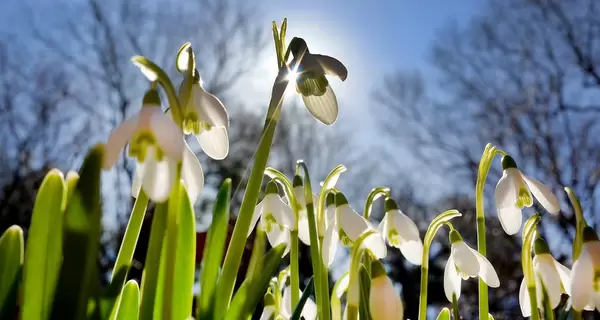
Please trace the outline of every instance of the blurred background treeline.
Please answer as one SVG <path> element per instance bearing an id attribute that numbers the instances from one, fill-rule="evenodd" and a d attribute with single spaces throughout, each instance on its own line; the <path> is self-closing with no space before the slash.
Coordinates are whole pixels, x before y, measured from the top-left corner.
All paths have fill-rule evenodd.
<path id="1" fill-rule="evenodd" d="M 344 84 L 331 81 L 340 99 L 341 120 L 329 129 L 313 121 L 296 98 L 285 104 L 270 164 L 292 176 L 296 159 L 304 159 L 318 182 L 339 162 L 350 168 L 339 184 L 359 212 L 369 189 L 387 184 L 405 213 L 417 221 L 423 235 L 431 218 L 443 210 L 456 207 L 466 217 L 454 223 L 469 244 L 475 245 L 474 188 L 480 154 L 488 141 L 512 154 L 523 171 L 549 185 L 562 202 L 560 216 L 543 218 L 542 229 L 557 259 L 570 267 L 570 246 L 574 233 L 574 217 L 562 188 L 569 185 L 580 198 L 589 222 L 595 225 L 600 174 L 600 103 L 600 3 L 594 0 L 482 0 L 467 14 L 436 22 L 434 36 L 427 39 L 422 63 L 411 67 L 389 67 L 366 76 L 347 63 L 351 76 L 360 80 L 361 92 L 343 91 Z M 174 65 L 174 53 L 186 40 L 193 43 L 205 89 L 222 99 L 230 111 L 230 155 L 221 162 L 204 157 L 195 141 L 189 141 L 200 157 L 206 177 L 206 187 L 196 206 L 199 232 L 207 229 L 214 190 L 226 176 L 234 179 L 234 214 L 239 204 L 263 124 L 264 111 L 274 74 L 267 64 L 274 64 L 269 22 L 288 16 L 292 27 L 294 13 L 269 16 L 269 2 L 251 3 L 232 0 L 64 0 L 58 1 L 27 0 L 0 3 L 0 111 L 0 233 L 14 223 L 27 228 L 38 186 L 49 168 L 76 169 L 89 146 L 106 139 L 111 129 L 138 109 L 148 83 L 130 63 L 130 56 L 140 54 L 151 58 L 178 80 Z M 489 258 L 500 275 L 501 287 L 491 291 L 491 309 L 496 319 L 519 319 L 518 290 L 522 275 L 519 256 L 521 238 L 505 236 L 494 213 L 493 190 L 501 172 L 499 162 L 493 166 L 486 192 Z M 123 157 L 114 170 L 104 173 L 104 230 L 99 262 L 104 276 L 111 270 L 132 205 L 130 186 L 136 164 Z M 416 319 L 420 269 L 407 263 L 397 250 L 391 250 L 386 261 L 391 277 L 397 282 L 406 305 L 405 317 Z M 450 250 L 446 233 L 436 240 L 431 257 L 429 300 L 435 310 L 448 305 L 442 290 L 443 268 Z M 460 308 L 465 319 L 476 319 L 477 291 L 475 280 L 464 282 Z M 399 61 L 412 45 L 392 37 L 383 39 L 374 34 L 368 41 L 386 43 Z M 369 28 L 394 30 L 394 21 L 374 16 Z M 444 10 L 448 7 L 434 0 L 417 3 L 426 10 Z M 145 228 L 136 253 L 137 263 L 143 264 Z M 366 47 L 357 45 L 367 67 L 373 55 Z M 417 36 L 420 28 L 433 28 L 430 22 L 411 22 Z M 300 265 L 310 273 L 307 248 Z M 383 0 L 370 4 L 374 9 L 391 5 Z M 376 62 L 392 66 L 399 65 L 392 59 Z M 338 265 L 331 270 L 335 277 L 343 271 Z M 351 34 L 342 42 L 353 44 Z M 326 14 L 310 21 L 328 19 Z M 381 219 L 381 206 L 374 217 Z M 362 101 L 347 93 L 361 95 Z M 306 7 L 317 5 L 309 0 Z"/>

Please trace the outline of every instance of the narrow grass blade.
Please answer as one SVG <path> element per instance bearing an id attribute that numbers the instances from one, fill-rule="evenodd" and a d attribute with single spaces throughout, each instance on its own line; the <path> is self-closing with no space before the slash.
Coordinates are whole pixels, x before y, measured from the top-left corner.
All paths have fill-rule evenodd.
<path id="1" fill-rule="evenodd" d="M 118 312 L 116 318 L 118 320 L 123 320 L 138 319 L 139 311 L 139 290 L 137 282 L 134 280 L 130 280 L 124 285 L 121 295 Z"/>
<path id="2" fill-rule="evenodd" d="M 291 320 L 300 320 L 300 317 L 302 313 L 302 311 L 308 299 L 312 293 L 314 288 L 313 283 L 314 285 L 313 278 L 314 277 L 311 277 L 302 295 L 299 300 L 298 304 L 296 305 L 293 313 L 290 319 Z"/>
<path id="3" fill-rule="evenodd" d="M 89 152 L 80 171 L 80 178 L 66 207 L 63 220 L 64 235 L 63 240 L 63 261 L 53 305 L 52 318 L 65 320 L 74 319 L 84 319 L 87 313 L 88 303 L 92 294 L 99 286 L 96 270 L 101 228 L 100 180 L 103 154 L 103 145 L 98 145 Z M 91 301 L 97 301 L 93 297 Z"/>
<path id="4" fill-rule="evenodd" d="M 21 268 L 23 264 L 24 256 L 24 247 L 23 230 L 18 225 L 13 225 L 6 230 L 0 237 L 0 319 L 9 319 L 13 318 L 17 307 L 17 298 L 20 279 Z"/>
<path id="5" fill-rule="evenodd" d="M 66 184 L 62 173 L 56 169 L 52 169 L 45 177 L 38 191 L 33 210 L 26 247 L 25 262 L 23 272 L 21 319 L 28 320 L 44 320 L 49 318 L 52 306 L 52 302 L 59 274 L 62 257 L 62 211 L 63 201 L 66 196 Z"/>
<path id="6" fill-rule="evenodd" d="M 191 316 L 193 305 L 193 289 L 195 273 L 195 263 L 196 241 L 195 222 L 194 212 L 186 190 L 184 186 L 180 184 L 179 198 L 180 202 L 179 211 L 179 216 L 177 226 L 177 236 L 178 234 L 176 253 L 173 292 L 172 296 L 167 298 L 172 300 L 171 319 L 187 319 Z"/>
<path id="7" fill-rule="evenodd" d="M 142 277 L 141 296 L 140 319 L 152 319 L 155 306 L 155 301 L 159 279 L 159 270 L 161 262 L 161 254 L 163 246 L 164 232 L 166 225 L 167 211 L 168 203 L 158 204 L 154 211 L 150 234 L 149 243 Z"/>
<path id="8" fill-rule="evenodd" d="M 276 247 L 271 249 L 263 258 L 260 264 L 262 268 L 261 272 L 254 274 L 251 278 L 247 278 L 242 284 L 234 296 L 230 306 L 225 317 L 226 320 L 246 319 L 254 310 L 260 301 L 267 289 L 271 278 L 275 275 L 279 268 L 286 245 L 282 243 Z"/>
<path id="9" fill-rule="evenodd" d="M 359 313 L 360 319 L 370 319 L 369 301 L 370 293 L 370 289 L 371 281 L 369 272 L 366 270 L 365 266 L 361 264 L 359 270 L 360 292 L 360 296 Z"/>
<path id="10" fill-rule="evenodd" d="M 213 319 L 214 298 L 220 266 L 223 260 L 228 229 L 230 207 L 231 179 L 226 179 L 223 183 L 217 195 L 213 210 L 213 217 L 211 226 L 208 232 L 207 239 L 202 259 L 202 266 L 200 276 L 201 291 L 198 299 L 196 317 L 199 319 Z"/>

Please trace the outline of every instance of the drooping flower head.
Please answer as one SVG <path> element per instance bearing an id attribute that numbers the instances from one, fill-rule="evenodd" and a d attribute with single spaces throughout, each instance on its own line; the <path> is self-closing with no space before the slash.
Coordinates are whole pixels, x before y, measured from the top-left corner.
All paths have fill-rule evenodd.
<path id="1" fill-rule="evenodd" d="M 362 245 L 365 248 L 374 256 L 378 259 L 384 258 L 387 254 L 387 247 L 381 235 L 371 223 L 361 215 L 356 212 L 349 204 L 345 196 L 341 193 L 337 193 L 335 196 L 337 229 L 340 241 L 346 246 L 352 246 L 364 233 L 374 231 L 372 234 L 363 240 Z M 323 245 L 324 251 L 330 244 L 326 243 L 324 238 Z"/>
<path id="2" fill-rule="evenodd" d="M 383 220 L 379 224 L 378 229 L 387 241 L 389 245 L 400 249 L 402 253 L 409 262 L 416 265 L 421 265 L 423 250 L 423 245 L 417 225 L 399 209 L 395 201 L 390 198 L 386 198 L 384 205 L 385 213 Z"/>
<path id="3" fill-rule="evenodd" d="M 554 214 L 558 213 L 560 209 L 558 201 L 554 194 L 543 184 L 537 180 L 526 176 L 517 168 L 517 164 L 512 157 L 507 155 L 502 158 L 503 175 L 498 182 L 495 192 L 495 199 L 498 212 L 498 217 L 505 232 L 510 235 L 517 233 L 521 227 L 522 221 L 522 208 L 533 206 L 533 197 L 535 197 L 538 201 L 549 213 Z"/>
<path id="4" fill-rule="evenodd" d="M 289 45 L 289 49 L 293 57 L 291 65 L 295 67 L 297 92 L 301 94 L 305 105 L 310 113 L 318 120 L 325 124 L 330 125 L 334 123 L 338 117 L 338 106 L 336 97 L 330 86 L 326 75 L 332 75 L 337 77 L 344 81 L 347 77 L 347 69 L 341 62 L 333 57 L 311 53 L 304 39 L 295 37 L 291 41 Z"/>
<path id="5" fill-rule="evenodd" d="M 260 225 L 265 231 L 270 244 L 274 247 L 283 243 L 287 244 L 286 253 L 288 252 L 290 240 L 290 230 L 293 226 L 293 221 L 294 217 L 291 208 L 283 202 L 278 193 L 278 189 L 275 181 L 270 181 L 267 185 L 265 195 L 262 201 L 256 207 L 253 215 L 248 233 L 248 237 L 260 219 Z"/>
<path id="6" fill-rule="evenodd" d="M 580 311 L 589 306 L 600 309 L 600 242 L 594 229 L 586 225 L 583 231 L 583 243 L 579 257 L 574 263 L 571 273 L 571 287 L 570 291 L 572 300 L 572 305 L 573 309 Z"/>
<path id="7" fill-rule="evenodd" d="M 496 271 L 489 261 L 485 257 L 475 250 L 469 247 L 463 240 L 461 235 L 455 230 L 451 230 L 449 235 L 451 246 L 451 252 L 446 265 L 444 275 L 444 290 L 447 298 L 451 303 L 454 294 L 457 300 L 460 296 L 461 290 L 461 281 L 478 276 L 490 287 L 498 287 L 500 283 Z"/>
<path id="8" fill-rule="evenodd" d="M 557 307 L 560 302 L 563 291 L 568 294 L 570 291 L 571 283 L 570 270 L 566 267 L 554 259 L 551 254 L 547 244 L 543 239 L 539 238 L 535 240 L 534 249 L 535 256 L 533 260 L 533 265 L 535 277 L 538 305 L 539 309 L 543 308 L 543 287 L 546 291 L 546 294 L 553 309 Z M 522 313 L 524 317 L 529 317 L 531 313 L 530 299 L 525 279 L 522 280 L 519 295 L 519 301 Z"/>
<path id="9" fill-rule="evenodd" d="M 403 319 L 403 303 L 391 280 L 387 275 L 383 266 L 380 261 L 372 261 L 371 282 L 369 300 L 370 312 L 372 320 Z"/>
<path id="10" fill-rule="evenodd" d="M 182 160 L 184 154 L 185 146 L 181 129 L 160 109 L 160 98 L 156 89 L 151 89 L 146 94 L 143 101 L 143 105 L 139 113 L 118 125 L 111 134 L 106 144 L 106 150 L 103 167 L 110 168 L 115 164 L 122 149 L 129 143 L 129 156 L 137 160 L 137 166 L 136 173 L 139 177 L 142 189 L 148 194 L 149 198 L 156 202 L 162 202 L 167 199 L 176 178 L 178 162 Z"/>
<path id="11" fill-rule="evenodd" d="M 185 134 L 193 134 L 197 139 L 204 152 L 210 157 L 217 160 L 222 160 L 228 155 L 229 149 L 228 131 L 229 121 L 227 110 L 221 101 L 215 96 L 209 93 L 203 88 L 201 79 L 197 70 L 195 70 L 192 84 L 191 93 L 187 100 L 187 105 L 183 106 L 183 117 L 182 126 Z M 186 88 L 183 84 L 180 90 Z M 185 78 L 182 82 L 189 81 Z"/>

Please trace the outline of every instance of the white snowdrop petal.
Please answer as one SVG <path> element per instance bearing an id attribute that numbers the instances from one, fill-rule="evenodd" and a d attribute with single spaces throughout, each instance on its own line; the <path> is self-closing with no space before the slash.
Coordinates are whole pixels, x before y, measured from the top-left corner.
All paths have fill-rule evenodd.
<path id="1" fill-rule="evenodd" d="M 310 236 L 309 221 L 306 215 L 302 215 L 304 216 L 301 216 L 298 222 L 298 236 L 301 241 L 306 245 L 310 245 Z"/>
<path id="2" fill-rule="evenodd" d="M 262 214 L 264 205 L 264 198 L 262 201 L 258 203 L 254 210 L 249 228 L 248 232 L 247 237 L 249 237 L 257 223 Z"/>
<path id="3" fill-rule="evenodd" d="M 204 130 L 200 132 L 200 134 L 196 136 L 200 145 L 202 149 L 207 155 L 213 159 L 217 160 L 221 160 L 226 158 L 228 154 L 229 150 L 229 146 L 228 133 L 226 127 L 213 127 L 208 130 Z"/>
<path id="4" fill-rule="evenodd" d="M 421 265 L 422 261 L 423 249 L 423 244 L 420 240 L 418 241 L 407 241 L 400 244 L 399 248 L 406 259 L 411 263 L 415 265 Z"/>
<path id="5" fill-rule="evenodd" d="M 473 277 L 477 276 L 480 270 L 479 262 L 477 256 L 473 252 L 471 248 L 463 241 L 459 241 L 451 245 L 451 254 L 454 260 L 456 266 L 461 272 Z"/>
<path id="6" fill-rule="evenodd" d="M 487 285 L 493 288 L 499 287 L 500 284 L 498 276 L 493 266 L 486 257 L 482 255 L 477 251 L 469 247 L 470 251 L 474 254 L 477 259 L 479 266 L 479 271 L 478 275 Z"/>
<path id="7" fill-rule="evenodd" d="M 541 255 L 536 255 L 533 260 L 534 269 L 536 273 L 540 276 L 549 299 L 551 305 L 553 309 L 557 307 L 560 302 L 561 296 L 562 294 L 560 277 L 554 263 L 554 258 L 548 254 L 543 254 Z"/>
<path id="8" fill-rule="evenodd" d="M 330 267 L 335 257 L 336 252 L 339 244 L 339 237 L 336 224 L 334 222 L 328 226 L 323 241 L 322 254 L 322 258 L 325 266 Z"/>
<path id="9" fill-rule="evenodd" d="M 337 222 L 339 226 L 352 241 L 356 241 L 361 235 L 371 227 L 371 225 L 364 217 L 360 215 L 355 211 L 347 204 L 336 208 L 336 213 L 338 216 Z"/>
<path id="10" fill-rule="evenodd" d="M 565 266 L 558 262 L 558 261 L 554 260 L 554 264 L 556 268 L 562 284 L 562 286 L 566 294 L 570 295 L 571 279 L 571 271 Z"/>
<path id="11" fill-rule="evenodd" d="M 368 249 L 377 259 L 382 259 L 386 257 L 387 253 L 387 247 L 383 239 L 380 234 L 376 232 L 367 236 L 363 241 L 363 247 Z"/>
<path id="12" fill-rule="evenodd" d="M 523 315 L 523 317 L 530 317 L 531 315 L 531 310 L 530 299 L 528 291 L 526 286 L 526 282 L 524 278 L 521 282 L 519 293 L 519 303 L 521 311 Z"/>
<path id="13" fill-rule="evenodd" d="M 454 259 L 452 253 L 448 259 L 445 267 L 444 274 L 444 290 L 447 300 L 452 303 L 453 294 L 455 294 L 457 299 L 460 297 L 461 289 L 461 277 L 458 273 L 456 269 Z"/>
<path id="14" fill-rule="evenodd" d="M 267 229 L 265 225 L 265 217 L 263 214 L 261 217 L 261 224 L 264 230 L 268 230 L 266 233 L 268 241 L 273 248 L 281 244 L 286 244 L 286 248 L 282 256 L 286 256 L 289 251 L 290 238 L 290 234 L 289 230 L 280 225 L 273 223 L 270 228 Z"/>
<path id="15" fill-rule="evenodd" d="M 348 71 L 346 67 L 338 60 L 332 57 L 324 55 L 314 54 L 310 54 L 320 65 L 324 71 L 328 75 L 332 75 L 338 77 L 343 81 L 347 78 Z"/>
<path id="16" fill-rule="evenodd" d="M 307 320 L 313 320 L 317 319 L 317 307 L 315 303 L 312 299 L 309 298 L 306 302 L 303 309 L 301 314 L 304 319 Z M 301 296 L 302 292 L 300 292 Z"/>
<path id="17" fill-rule="evenodd" d="M 272 210 L 273 215 L 277 222 L 288 229 L 292 229 L 295 219 L 294 213 L 290 207 L 282 201 L 278 194 L 271 194 L 267 196 L 271 199 L 269 199 Z"/>
<path id="18" fill-rule="evenodd" d="M 272 315 L 276 312 L 275 311 L 274 306 L 267 306 L 265 307 L 264 307 L 263 311 L 259 320 L 270 320 Z"/>
<path id="19" fill-rule="evenodd" d="M 183 183 L 186 187 L 192 205 L 194 205 L 203 188 L 204 181 L 204 177 L 202 168 L 199 160 L 186 143 L 183 156 L 181 176 L 182 176 Z"/>
<path id="20" fill-rule="evenodd" d="M 141 182 L 142 187 L 150 199 L 158 203 L 166 201 L 174 184 L 176 176 L 177 163 L 165 157 L 160 161 L 156 161 L 155 155 L 153 147 L 148 147 L 145 158 L 144 165 L 138 168 L 139 169 L 143 168 L 143 172 L 140 172 Z"/>
<path id="21" fill-rule="evenodd" d="M 420 241 L 420 235 L 419 230 L 415 222 L 401 211 L 399 210 L 394 210 L 389 214 L 392 214 L 393 219 L 388 220 L 391 221 L 398 232 L 400 237 L 407 241 Z"/>
<path id="22" fill-rule="evenodd" d="M 183 159 L 182 158 L 185 147 L 185 143 L 183 139 L 183 134 L 180 128 L 173 122 L 171 118 L 162 112 L 159 108 L 155 108 L 150 119 L 150 126 L 159 146 L 164 150 L 168 157 L 177 160 Z"/>
<path id="23" fill-rule="evenodd" d="M 206 122 L 212 126 L 228 128 L 229 124 L 229 119 L 227 110 L 221 101 L 215 96 L 207 92 L 201 87 L 196 85 L 193 88 L 194 107 L 200 118 L 200 121 Z"/>
<path id="24" fill-rule="evenodd" d="M 111 133 L 105 145 L 104 151 L 103 162 L 103 167 L 106 169 L 111 168 L 118 160 L 122 150 L 124 149 L 127 143 L 133 136 L 135 132 L 139 122 L 139 116 L 135 116 L 124 121 L 117 126 Z"/>
<path id="25" fill-rule="evenodd" d="M 503 175 L 499 180 L 496 186 L 495 193 L 495 200 L 497 208 L 514 207 L 518 196 L 518 182 L 516 174 L 513 170 L 509 169 L 503 171 Z"/>
<path id="26" fill-rule="evenodd" d="M 498 208 L 498 216 L 502 227 L 505 232 L 509 235 L 514 235 L 520 230 L 522 222 L 522 210 L 515 206 L 511 206 L 513 207 Z"/>
<path id="27" fill-rule="evenodd" d="M 539 181 L 535 179 L 522 175 L 522 176 L 528 187 L 530 191 L 535 198 L 549 213 L 553 214 L 557 214 L 560 210 L 558 199 L 556 197 L 548 187 Z"/>
<path id="28" fill-rule="evenodd" d="M 573 265 L 571 273 L 571 287 L 570 291 L 574 310 L 581 311 L 591 300 L 593 292 L 592 282 L 593 284 L 594 269 L 590 255 L 583 249 L 578 259 Z"/>
<path id="29" fill-rule="evenodd" d="M 328 85 L 324 94 L 320 96 L 306 96 L 302 95 L 302 98 L 306 107 L 313 117 L 323 123 L 327 125 L 331 125 L 337 120 L 338 116 L 338 105 L 336 97 L 330 85 Z"/>

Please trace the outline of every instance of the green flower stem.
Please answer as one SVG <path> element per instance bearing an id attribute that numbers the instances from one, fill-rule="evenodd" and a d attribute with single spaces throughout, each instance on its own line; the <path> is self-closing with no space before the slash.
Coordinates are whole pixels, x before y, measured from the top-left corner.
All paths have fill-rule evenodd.
<path id="1" fill-rule="evenodd" d="M 269 155 L 280 113 L 279 110 L 283 100 L 283 96 L 277 103 L 274 103 L 269 106 L 268 115 L 272 115 L 272 117 L 267 116 L 264 130 L 258 146 L 253 166 L 233 232 L 231 240 L 226 255 L 217 289 L 216 315 L 216 319 L 221 319 L 228 308 L 231 298 L 236 278 L 242 258 L 244 248 L 253 213 L 256 206 L 262 183 L 262 179 L 266 168 Z"/>
<path id="2" fill-rule="evenodd" d="M 389 193 L 391 190 L 387 187 L 378 187 L 373 189 L 372 189 L 368 195 L 363 213 L 364 218 L 368 220 L 370 219 L 370 215 L 372 210 L 373 202 L 379 198 L 379 197 L 384 196 L 391 197 Z M 368 254 L 363 255 L 363 263 L 368 274 L 371 275 L 371 256 Z"/>
<path id="3" fill-rule="evenodd" d="M 453 293 L 452 300 L 452 308 L 453 316 L 455 320 L 459 320 L 461 319 L 458 307 L 458 300 L 455 293 L 454 295 Z"/>
<path id="4" fill-rule="evenodd" d="M 313 272 L 316 278 L 315 294 L 317 302 L 318 312 L 321 316 L 319 319 L 328 320 L 331 316 L 330 312 L 329 297 L 328 269 L 323 262 L 321 253 L 322 247 L 322 242 L 323 238 L 318 236 L 317 225 L 317 218 L 315 214 L 315 208 L 312 195 L 312 188 L 308 169 L 303 161 L 299 161 L 298 164 L 304 170 L 304 192 L 306 204 L 306 211 L 309 224 L 309 230 L 311 257 Z M 323 210 L 320 214 L 317 210 L 317 215 L 323 223 L 325 219 L 324 208 L 324 204 L 327 193 L 335 184 L 341 173 L 345 171 L 345 167 L 339 166 L 328 175 L 319 194 L 319 203 L 317 209 L 323 204 Z M 321 200 L 321 193 L 323 196 Z"/>
<path id="5" fill-rule="evenodd" d="M 299 245 L 298 231 L 297 229 L 290 232 L 290 266 L 291 288 L 292 292 L 291 297 L 291 303 L 292 307 L 296 306 L 299 300 Z"/>
<path id="6" fill-rule="evenodd" d="M 437 232 L 440 228 L 450 220 L 456 217 L 462 216 L 462 214 L 456 210 L 452 209 L 444 212 L 437 216 L 430 224 L 425 234 L 421 270 L 420 296 L 419 303 L 419 320 L 426 320 L 427 304 L 428 279 L 429 263 L 429 253 L 430 247 Z"/>
<path id="7" fill-rule="evenodd" d="M 340 289 L 339 287 L 344 279 L 344 278 L 349 276 L 349 272 L 345 272 L 339 279 L 335 284 L 333 288 L 333 292 L 331 296 L 331 302 L 330 300 L 331 308 L 332 320 L 341 320 L 342 318 L 342 312 L 341 305 L 340 296 L 337 294 Z"/>
<path id="8" fill-rule="evenodd" d="M 564 189 L 568 196 L 573 208 L 576 220 L 576 231 L 575 238 L 573 244 L 573 249 L 572 253 L 573 257 L 573 261 L 577 260 L 579 256 L 583 242 L 583 230 L 587 225 L 584 217 L 582 208 L 577 196 L 574 193 L 571 188 L 565 187 Z"/>
<path id="9" fill-rule="evenodd" d="M 181 127 L 183 119 L 183 111 L 181 107 L 174 87 L 168 76 L 161 68 L 151 61 L 145 57 L 141 56 L 134 56 L 131 60 L 134 64 L 143 69 L 148 70 L 156 75 L 156 81 L 158 81 L 164 89 L 167 96 L 169 105 L 172 111 L 173 118 L 176 123 Z"/>
<path id="10" fill-rule="evenodd" d="M 181 163 L 178 166 L 174 185 L 169 197 L 167 217 L 166 242 L 166 270 L 164 279 L 165 283 L 164 287 L 165 291 L 163 297 L 163 319 L 168 320 L 172 319 L 173 310 L 172 309 L 172 297 L 174 294 L 175 274 L 175 269 L 178 235 L 178 227 L 181 201 L 180 200 L 180 186 Z"/>
<path id="11" fill-rule="evenodd" d="M 361 257 L 364 251 L 362 244 L 366 238 L 376 233 L 373 229 L 362 234 L 353 244 L 351 252 L 351 260 L 349 274 L 349 284 L 347 298 L 347 305 L 348 311 L 347 316 L 347 320 L 358 320 L 358 312 L 360 301 L 360 296 L 359 273 L 361 262 Z"/>
<path id="12" fill-rule="evenodd" d="M 535 275 L 533 267 L 532 251 L 536 232 L 537 225 L 541 220 L 540 215 L 536 213 L 529 218 L 524 224 L 522 236 L 523 241 L 521 257 L 522 262 L 522 266 L 527 288 L 529 293 L 531 309 L 531 320 L 539 320 L 539 315 L 537 301 Z"/>
<path id="13" fill-rule="evenodd" d="M 133 207 L 120 249 L 116 259 L 111 278 L 111 282 L 115 281 L 115 276 L 117 271 L 124 267 L 128 269 L 131 263 L 145 215 L 149 199 L 146 193 L 145 193 L 141 187 L 137 198 Z M 121 278 L 123 283 L 118 286 L 124 285 L 126 278 Z"/>
<path id="14" fill-rule="evenodd" d="M 140 319 L 152 319 L 153 317 L 156 293 L 158 282 L 159 268 L 164 235 L 167 223 L 168 203 L 162 203 L 157 205 L 154 211 L 146 260 L 142 276 L 141 293 Z"/>
<path id="15" fill-rule="evenodd" d="M 486 180 L 493 160 L 496 155 L 505 155 L 504 151 L 498 149 L 490 144 L 487 144 L 483 152 L 478 171 L 478 175 L 476 185 L 476 211 L 477 239 L 478 251 L 485 257 L 487 253 L 485 220 L 484 205 L 484 189 Z M 479 277 L 479 319 L 487 319 L 489 311 L 488 300 L 488 288 L 484 281 Z"/>
<path id="16" fill-rule="evenodd" d="M 573 261 L 577 260 L 581 251 L 581 248 L 583 244 L 583 230 L 587 224 L 583 215 L 583 211 L 580 203 L 577 197 L 574 193 L 571 188 L 565 187 L 564 189 L 568 196 L 573 208 L 576 220 L 576 232 L 573 243 L 572 252 Z M 582 313 L 577 311 L 573 309 L 573 320 L 582 320 Z"/>

